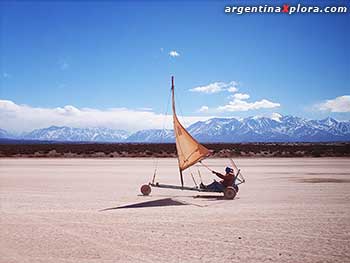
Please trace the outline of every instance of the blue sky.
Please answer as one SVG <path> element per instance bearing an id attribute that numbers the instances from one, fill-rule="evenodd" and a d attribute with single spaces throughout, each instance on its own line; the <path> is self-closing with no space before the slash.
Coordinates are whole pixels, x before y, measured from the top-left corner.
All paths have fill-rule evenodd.
<path id="1" fill-rule="evenodd" d="M 85 108 L 107 111 L 112 108 L 126 108 L 131 111 L 149 111 L 156 115 L 164 113 L 169 93 L 171 75 L 175 75 L 177 99 L 182 114 L 186 116 L 235 116 L 268 115 L 274 112 L 310 118 L 320 118 L 331 116 L 340 119 L 350 119 L 348 96 L 350 79 L 350 38 L 349 33 L 350 19 L 349 12 L 345 14 L 262 14 L 228 15 L 224 13 L 225 4 L 238 5 L 243 3 L 268 4 L 270 1 L 159 1 L 149 2 L 143 1 L 61 2 L 57 3 L 41 2 L 5 2 L 0 3 L 1 26 L 0 51 L 1 58 L 0 71 L 0 100 L 13 102 L 12 107 L 27 105 L 25 109 L 56 109 L 69 105 L 78 110 Z M 222 87 L 221 92 L 211 93 L 190 91 L 213 84 Z M 341 5 L 341 1 L 302 1 L 307 4 L 314 3 L 325 5 Z M 234 104 L 234 93 L 250 95 L 241 97 L 244 103 Z M 340 111 L 334 99 L 342 97 Z M 175 50 L 180 56 L 173 57 L 168 54 Z M 226 91 L 230 87 L 235 88 L 235 92 Z M 231 101 L 236 107 L 226 107 Z M 272 1 L 276 4 L 285 2 Z"/>

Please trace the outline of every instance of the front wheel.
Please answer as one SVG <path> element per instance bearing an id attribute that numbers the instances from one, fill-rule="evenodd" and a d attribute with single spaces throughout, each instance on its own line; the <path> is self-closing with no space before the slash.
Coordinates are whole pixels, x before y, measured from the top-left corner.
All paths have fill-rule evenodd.
<path id="1" fill-rule="evenodd" d="M 141 193 L 145 196 L 148 196 L 151 192 L 151 188 L 148 184 L 146 185 L 142 185 L 140 191 L 141 189 Z"/>
<path id="2" fill-rule="evenodd" d="M 235 189 L 232 187 L 230 186 L 225 188 L 223 194 L 224 192 L 224 198 L 229 200 L 233 200 L 235 197 L 237 193 Z"/>

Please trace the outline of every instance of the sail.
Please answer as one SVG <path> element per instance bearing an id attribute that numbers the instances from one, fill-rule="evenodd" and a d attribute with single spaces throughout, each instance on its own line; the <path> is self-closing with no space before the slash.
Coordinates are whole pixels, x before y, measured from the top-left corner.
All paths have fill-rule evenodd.
<path id="1" fill-rule="evenodd" d="M 177 155 L 178 153 L 178 160 L 180 172 L 193 165 L 204 158 L 209 155 L 210 151 L 205 147 L 196 141 L 187 131 L 182 125 L 179 121 L 177 117 L 175 108 L 174 87 L 174 80 L 172 76 L 172 100 L 173 118 L 174 130 L 176 141 Z"/>

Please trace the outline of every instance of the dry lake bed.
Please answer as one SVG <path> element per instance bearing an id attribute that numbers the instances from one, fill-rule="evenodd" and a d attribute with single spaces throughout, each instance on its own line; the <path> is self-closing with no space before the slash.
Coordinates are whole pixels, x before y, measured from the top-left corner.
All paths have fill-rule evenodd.
<path id="1" fill-rule="evenodd" d="M 224 200 L 218 195 L 177 190 L 153 189 L 151 195 L 146 197 L 140 195 L 139 189 L 142 184 L 150 181 L 156 165 L 158 169 L 156 181 L 175 184 L 179 182 L 176 159 L 120 159 L 0 159 L 0 203 L 1 207 L 0 262 L 201 262 L 350 262 L 350 159 L 334 158 L 239 158 L 235 160 L 246 179 L 235 200 Z M 222 171 L 228 163 L 226 159 L 208 159 L 206 163 L 215 170 Z M 214 177 L 204 167 L 200 167 L 204 183 L 210 183 Z M 135 204 L 142 208 L 114 208 Z M 186 184 L 193 185 L 191 177 L 186 174 Z M 197 168 L 191 169 L 198 182 Z"/>

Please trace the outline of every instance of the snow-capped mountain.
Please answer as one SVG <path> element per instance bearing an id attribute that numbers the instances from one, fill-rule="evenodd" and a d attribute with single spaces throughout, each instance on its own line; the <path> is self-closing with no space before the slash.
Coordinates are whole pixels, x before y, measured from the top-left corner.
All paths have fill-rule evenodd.
<path id="1" fill-rule="evenodd" d="M 165 129 L 164 130 L 160 129 L 151 129 L 147 130 L 144 130 L 138 131 L 130 135 L 126 140 L 128 142 L 146 142 L 159 143 L 163 143 L 174 142 L 174 137 L 173 130 L 169 130 Z"/>
<path id="2" fill-rule="evenodd" d="M 350 121 L 341 122 L 331 118 L 320 120 L 307 120 L 302 118 L 291 116 L 274 116 L 274 118 L 258 117 L 250 117 L 240 120 L 233 118 L 213 118 L 206 121 L 200 121 L 190 125 L 187 129 L 196 139 L 202 142 L 286 142 L 315 142 L 338 141 L 350 141 Z M 135 142 L 174 142 L 174 136 L 173 131 L 167 129 L 166 135 L 161 138 L 161 130 L 146 130 L 132 134 L 127 140 Z"/>
<path id="3" fill-rule="evenodd" d="M 41 129 L 37 129 L 33 131 L 22 136 L 22 139 L 38 140 L 55 141 L 73 141 L 80 142 L 84 141 L 89 142 L 121 142 L 125 140 L 128 136 L 128 132 L 121 130 L 116 130 L 105 128 L 78 128 L 64 127 L 50 126 L 52 127 Z"/>
<path id="4" fill-rule="evenodd" d="M 187 129 L 194 137 L 203 142 L 286 142 L 307 141 L 311 142 L 326 141 L 350 141 L 350 121 L 341 122 L 331 118 L 320 120 L 307 120 L 302 118 L 291 116 L 280 116 L 280 118 L 252 117 L 246 118 L 242 120 L 233 119 L 211 119 L 204 122 L 196 122 Z"/>
<path id="5" fill-rule="evenodd" d="M 6 138 L 6 139 L 14 137 L 10 134 L 10 133 L 5 130 L 0 128 L 0 138 Z"/>
<path id="6" fill-rule="evenodd" d="M 286 116 L 276 115 L 272 118 L 260 117 L 249 117 L 244 119 L 226 118 L 213 118 L 206 121 L 200 121 L 190 125 L 187 129 L 196 139 L 202 142 L 282 142 L 317 142 L 350 141 L 350 121 L 338 121 L 332 118 L 328 118 L 321 120 L 309 120 L 293 116 Z M 29 140 L 61 141 L 92 142 L 132 142 L 147 143 L 174 142 L 174 135 L 172 130 L 151 129 L 138 131 L 130 135 L 128 132 L 121 130 L 115 130 L 104 128 L 76 128 L 51 126 L 50 128 L 38 129 L 19 137 L 11 134 L 0 128 L 0 138 L 24 139 Z"/>

